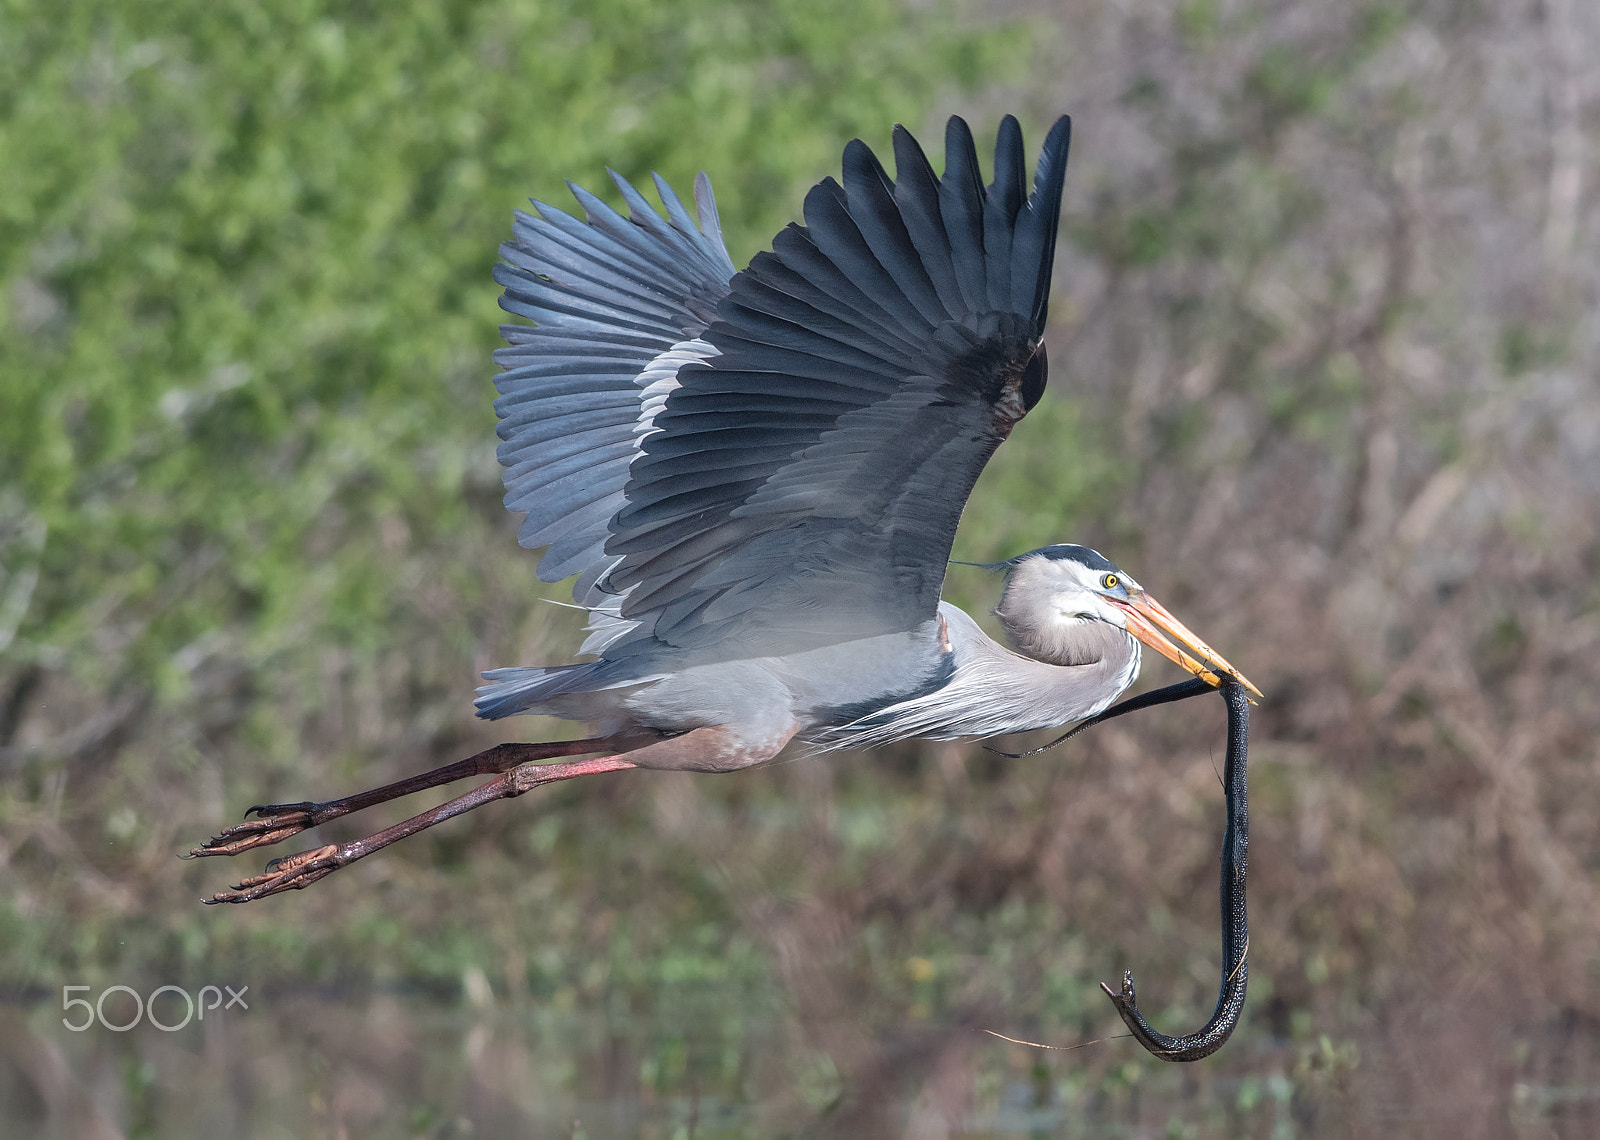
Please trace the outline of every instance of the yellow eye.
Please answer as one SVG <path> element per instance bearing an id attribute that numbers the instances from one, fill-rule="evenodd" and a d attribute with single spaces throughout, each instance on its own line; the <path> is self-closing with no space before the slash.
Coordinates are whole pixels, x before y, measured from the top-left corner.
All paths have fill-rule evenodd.
<path id="1" fill-rule="evenodd" d="M 1103 588 L 1108 590 L 1116 588 L 1119 584 L 1120 580 L 1118 576 L 1114 574 L 1105 574 L 1102 580 Z"/>

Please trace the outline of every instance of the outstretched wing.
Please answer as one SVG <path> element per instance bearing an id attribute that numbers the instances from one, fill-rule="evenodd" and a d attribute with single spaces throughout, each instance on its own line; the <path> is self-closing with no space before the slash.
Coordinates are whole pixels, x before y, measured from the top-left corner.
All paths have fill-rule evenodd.
<path id="1" fill-rule="evenodd" d="M 694 184 L 698 226 L 668 185 L 658 177 L 655 185 L 668 214 L 665 221 L 631 185 L 611 173 L 630 210 L 627 220 L 580 187 L 570 187 L 586 214 L 584 222 L 537 201 L 535 215 L 518 211 L 513 241 L 503 244 L 494 279 L 503 286 L 502 308 L 539 323 L 501 327 L 509 346 L 494 353 L 504 372 L 496 378 L 501 460 L 508 509 L 528 512 L 518 534 L 522 546 L 547 546 L 538 574 L 549 582 L 579 573 L 578 599 L 593 595 L 593 581 L 616 560 L 603 554 L 610 520 L 623 505 L 629 466 L 682 365 L 715 351 L 698 338 L 711 321 L 735 271 L 723 244 L 711 186 L 702 173 Z"/>
<path id="2" fill-rule="evenodd" d="M 896 181 L 858 139 L 845 150 L 842 185 L 827 178 L 805 198 L 805 225 L 791 225 L 735 279 L 698 341 L 711 350 L 677 369 L 676 383 L 630 461 L 589 603 L 609 594 L 617 618 L 603 645 L 607 661 L 672 646 L 696 660 L 787 653 L 847 639 L 912 628 L 934 616 L 958 518 L 983 465 L 1045 388 L 1043 333 L 1070 130 L 1065 116 L 1049 132 L 1026 200 L 1023 142 L 1017 121 L 1007 116 L 998 131 L 993 182 L 985 189 L 968 126 L 954 117 L 946 132 L 946 170 L 938 179 L 916 141 L 900 126 L 894 131 Z"/>

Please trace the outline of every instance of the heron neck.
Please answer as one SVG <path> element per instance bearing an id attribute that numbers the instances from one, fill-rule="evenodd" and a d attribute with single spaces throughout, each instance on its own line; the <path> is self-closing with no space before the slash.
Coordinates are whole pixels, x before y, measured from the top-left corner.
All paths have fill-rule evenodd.
<path id="1" fill-rule="evenodd" d="M 1007 614 L 1000 612 L 998 616 L 1010 642 L 1017 652 L 1036 661 L 1063 667 L 1084 666 L 1104 662 L 1116 670 L 1137 652 L 1137 643 L 1123 630 L 1106 622 L 1092 619 L 1025 624 L 1007 620 Z"/>
<path id="2" fill-rule="evenodd" d="M 1138 675 L 1141 644 L 1118 627 L 1099 621 L 1073 623 L 1072 632 L 1082 631 L 1080 636 L 1037 640 L 1011 649 L 987 637 L 971 618 L 952 607 L 940 608 L 947 616 L 957 661 L 956 678 L 939 694 L 949 720 L 941 735 L 990 735 L 1065 724 L 1091 716 L 1106 708 Z"/>

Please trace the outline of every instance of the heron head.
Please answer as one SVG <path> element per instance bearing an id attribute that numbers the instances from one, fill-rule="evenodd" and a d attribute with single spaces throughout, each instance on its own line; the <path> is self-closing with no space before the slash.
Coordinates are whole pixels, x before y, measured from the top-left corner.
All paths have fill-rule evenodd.
<path id="1" fill-rule="evenodd" d="M 1073 651 L 1072 646 L 1093 644 L 1096 639 L 1096 623 L 1122 630 L 1209 683 L 1219 686 L 1222 676 L 1231 677 L 1259 697 L 1256 687 L 1151 596 L 1135 580 L 1094 550 L 1073 544 L 1058 544 L 1031 551 L 997 565 L 1008 570 L 1005 592 L 995 613 L 1015 645 L 1037 657 L 1073 664 L 1095 659 Z"/>

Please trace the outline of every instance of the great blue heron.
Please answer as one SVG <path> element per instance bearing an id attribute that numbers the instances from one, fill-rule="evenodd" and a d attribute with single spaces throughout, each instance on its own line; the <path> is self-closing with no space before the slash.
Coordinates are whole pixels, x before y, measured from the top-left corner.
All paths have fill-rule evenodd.
<path id="1" fill-rule="evenodd" d="M 827 177 L 805 196 L 804 225 L 791 224 L 740 273 L 727 256 L 708 179 L 696 178 L 694 216 L 657 176 L 664 217 L 615 173 L 627 218 L 575 185 L 582 221 L 541 203 L 518 217 L 495 274 L 505 309 L 534 323 L 505 326 L 497 402 L 507 508 L 526 513 L 520 543 L 545 548 L 538 571 L 548 582 L 575 575 L 574 599 L 590 613 L 585 663 L 492 670 L 477 697 L 480 717 L 539 713 L 593 725 L 591 737 L 553 744 L 506 744 L 445 768 L 338 801 L 265 806 L 192 854 L 231 855 L 274 842 L 369 805 L 476 774 L 497 777 L 474 791 L 368 838 L 293 854 L 209 901 L 243 902 L 306 885 L 402 837 L 481 805 L 558 779 L 635 768 L 725 772 L 770 763 L 792 740 L 832 750 L 912 738 L 967 739 L 1068 724 L 1099 715 L 1137 676 L 1142 642 L 1212 685 L 1245 678 L 1109 560 L 1082 545 L 1048 545 L 1009 560 L 997 616 L 1013 646 L 1000 646 L 940 593 L 958 519 L 983 465 L 1045 391 L 1044 327 L 1071 124 L 1064 116 L 1049 130 L 1028 195 L 1018 121 L 1007 116 L 999 127 L 991 184 L 983 185 L 972 135 L 959 117 L 948 121 L 942 178 L 904 127 L 894 128 L 895 180 L 859 139 L 844 148 L 842 184 Z"/>

